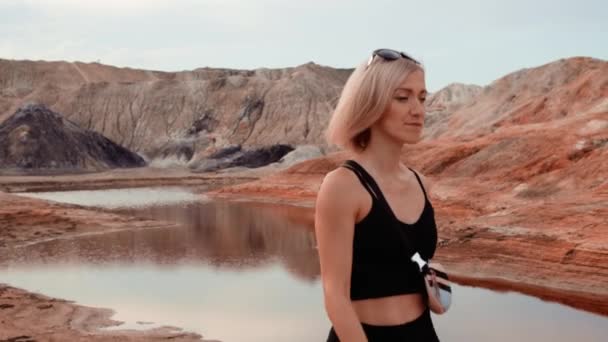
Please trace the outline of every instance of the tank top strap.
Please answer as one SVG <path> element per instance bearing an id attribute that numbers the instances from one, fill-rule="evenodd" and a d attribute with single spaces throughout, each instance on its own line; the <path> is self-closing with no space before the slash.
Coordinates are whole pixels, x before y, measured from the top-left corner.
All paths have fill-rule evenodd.
<path id="1" fill-rule="evenodd" d="M 370 193 L 375 198 L 381 202 L 387 207 L 390 213 L 394 215 L 394 214 L 377 183 L 373 178 L 360 164 L 353 160 L 346 160 L 342 165 L 347 167 L 353 170 L 357 175 L 362 183 Z M 425 196 L 425 201 L 429 201 L 426 191 L 416 171 L 408 167 L 414 174 L 423 192 L 424 198 Z"/>
<path id="2" fill-rule="evenodd" d="M 379 200 L 378 191 L 374 189 L 373 184 L 372 186 L 373 178 L 370 183 L 369 175 L 367 173 L 359 164 L 352 160 L 346 160 L 341 166 L 345 167 L 353 171 L 360 181 L 361 183 L 374 199 Z"/>
<path id="3" fill-rule="evenodd" d="M 422 190 L 425 197 L 425 200 L 428 200 L 428 197 L 425 189 L 421 181 L 421 180 L 416 171 L 415 172 L 412 168 L 408 167 L 415 175 L 418 182 Z"/>
<path id="4" fill-rule="evenodd" d="M 348 165 L 352 168 L 357 170 L 360 175 L 367 185 L 368 188 L 371 189 L 371 193 L 374 198 L 380 201 L 382 205 L 384 205 L 388 208 L 390 213 L 392 214 L 392 210 L 390 210 L 388 203 L 383 194 L 377 183 L 374 179 L 360 164 L 353 160 L 346 160 L 343 165 Z"/>

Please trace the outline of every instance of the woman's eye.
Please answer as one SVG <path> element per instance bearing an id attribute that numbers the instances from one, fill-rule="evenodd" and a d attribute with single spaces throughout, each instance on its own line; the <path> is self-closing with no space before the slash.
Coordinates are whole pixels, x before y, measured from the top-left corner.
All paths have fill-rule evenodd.
<path id="1" fill-rule="evenodd" d="M 397 97 L 396 99 L 400 101 L 407 101 L 408 99 L 408 97 Z"/>
<path id="2" fill-rule="evenodd" d="M 426 100 L 426 98 L 421 98 L 420 100 L 423 104 Z"/>

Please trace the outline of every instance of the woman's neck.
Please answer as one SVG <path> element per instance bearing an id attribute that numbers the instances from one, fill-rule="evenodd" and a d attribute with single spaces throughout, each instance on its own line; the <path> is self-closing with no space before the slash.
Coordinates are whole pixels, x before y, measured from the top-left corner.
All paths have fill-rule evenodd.
<path id="1" fill-rule="evenodd" d="M 397 142 L 379 134 L 374 134 L 367 147 L 362 151 L 356 154 L 357 158 L 363 163 L 374 170 L 376 172 L 384 176 L 396 176 L 402 171 L 400 160 L 403 144 Z"/>

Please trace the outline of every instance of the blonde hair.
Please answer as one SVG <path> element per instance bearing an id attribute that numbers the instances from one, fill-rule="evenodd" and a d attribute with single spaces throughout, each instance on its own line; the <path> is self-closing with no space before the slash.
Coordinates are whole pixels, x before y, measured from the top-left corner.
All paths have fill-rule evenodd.
<path id="1" fill-rule="evenodd" d="M 360 64 L 348 78 L 335 109 L 331 117 L 326 133 L 327 142 L 349 150 L 358 151 L 364 150 L 368 145 L 371 138 L 371 126 L 379 120 L 390 104 L 394 91 L 407 76 L 414 71 L 419 70 L 424 71 L 423 66 L 404 58 L 393 60 L 387 60 L 377 55 L 370 65 L 366 62 Z"/>

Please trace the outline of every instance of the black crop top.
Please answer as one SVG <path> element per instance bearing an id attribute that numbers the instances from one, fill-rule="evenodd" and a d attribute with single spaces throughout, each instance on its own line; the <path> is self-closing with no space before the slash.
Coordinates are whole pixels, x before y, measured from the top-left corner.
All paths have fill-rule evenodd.
<path id="1" fill-rule="evenodd" d="M 407 238 L 411 246 L 417 250 L 422 258 L 427 261 L 433 257 L 437 242 L 437 229 L 434 217 L 434 211 L 419 177 L 415 171 L 410 168 L 415 175 L 422 189 L 425 200 L 424 208 L 418 220 L 413 224 L 409 224 L 399 221 L 391 209 L 377 184 L 371 176 L 361 165 L 352 160 L 348 160 L 342 165 L 352 170 L 372 197 L 372 206 L 368 215 L 355 225 L 353 244 L 350 296 L 351 300 L 356 300 L 412 293 L 425 293 L 424 283 L 417 264 L 409 259 L 414 251 L 408 251 L 407 244 L 402 240 Z"/>

